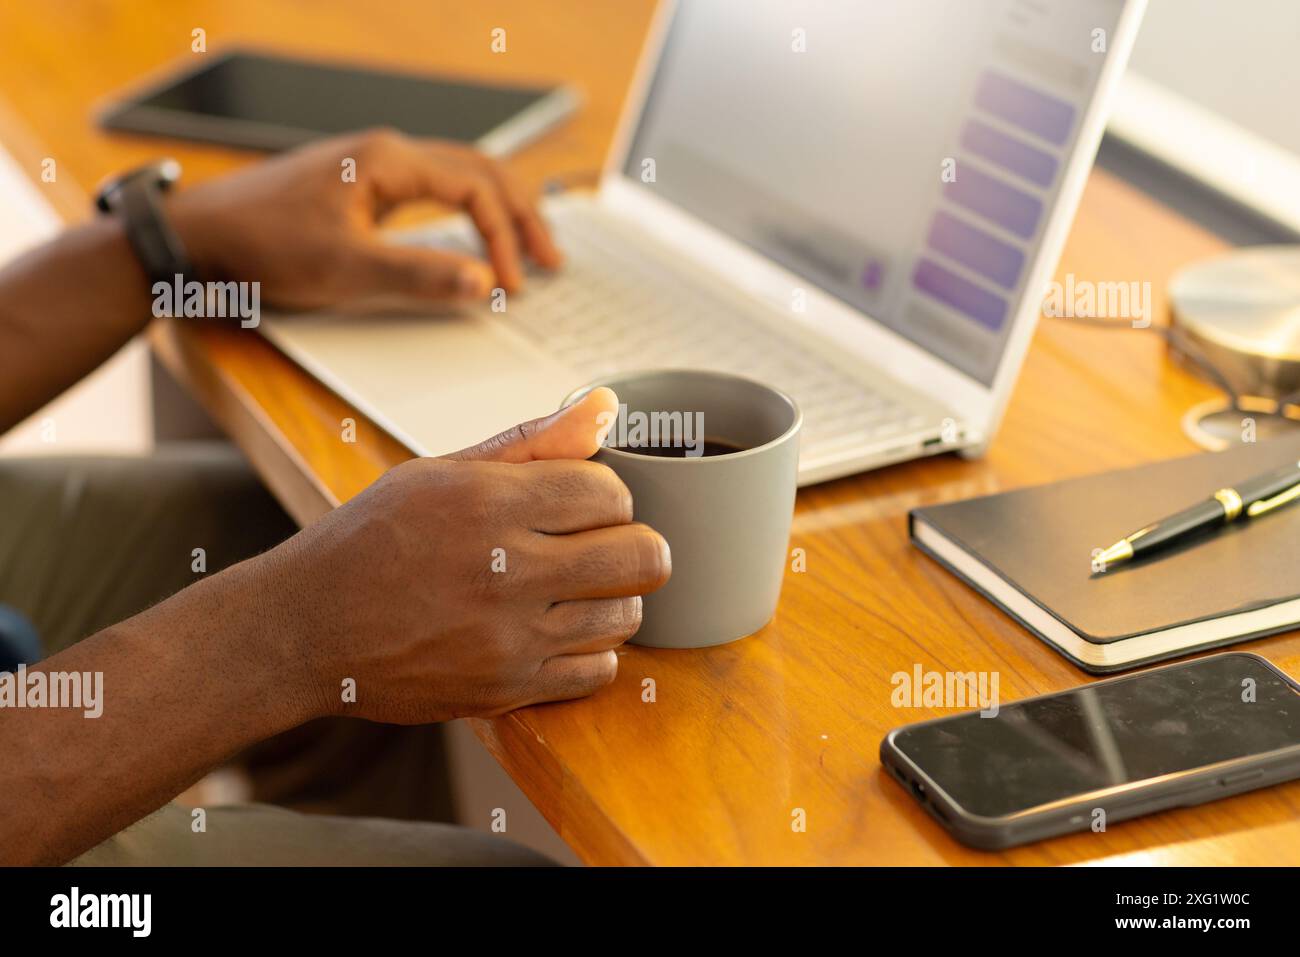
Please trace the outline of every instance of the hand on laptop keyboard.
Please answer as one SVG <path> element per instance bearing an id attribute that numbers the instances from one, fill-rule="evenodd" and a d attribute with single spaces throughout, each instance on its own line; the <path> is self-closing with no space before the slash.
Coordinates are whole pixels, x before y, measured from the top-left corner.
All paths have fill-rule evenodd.
<path id="1" fill-rule="evenodd" d="M 563 259 L 536 209 L 535 200 L 500 163 L 458 144 L 413 139 L 392 131 L 381 130 L 325 140 L 272 159 L 225 178 L 177 194 L 169 200 L 169 212 L 199 274 L 210 280 L 260 281 L 263 304 L 293 310 L 347 304 L 422 302 L 486 298 L 494 287 L 514 292 L 524 285 L 524 259 L 555 269 Z M 487 259 L 448 250 L 394 245 L 380 238 L 378 222 L 403 204 L 433 201 L 465 210 L 484 240 Z"/>

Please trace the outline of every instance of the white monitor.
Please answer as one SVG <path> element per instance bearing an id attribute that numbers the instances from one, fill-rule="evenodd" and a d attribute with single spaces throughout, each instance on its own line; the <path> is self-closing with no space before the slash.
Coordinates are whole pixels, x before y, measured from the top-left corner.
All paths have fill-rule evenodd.
<path id="1" fill-rule="evenodd" d="M 1109 132 L 1294 234 L 1300 234 L 1300 128 L 1297 92 L 1300 88 L 1300 59 L 1294 53 L 1300 33 L 1300 4 L 1293 0 L 1155 0 L 1150 5 L 1111 119 Z"/>

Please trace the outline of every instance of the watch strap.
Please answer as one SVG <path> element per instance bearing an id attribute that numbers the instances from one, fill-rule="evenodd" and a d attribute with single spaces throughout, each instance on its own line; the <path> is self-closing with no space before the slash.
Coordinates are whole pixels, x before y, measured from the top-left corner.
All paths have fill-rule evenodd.
<path id="1" fill-rule="evenodd" d="M 170 181 L 147 168 L 128 175 L 102 191 L 97 198 L 97 207 L 121 217 L 129 243 L 147 275 L 151 287 L 158 282 L 173 283 L 178 274 L 185 280 L 195 279 L 194 269 L 183 243 L 169 222 L 163 203 L 164 192 Z"/>

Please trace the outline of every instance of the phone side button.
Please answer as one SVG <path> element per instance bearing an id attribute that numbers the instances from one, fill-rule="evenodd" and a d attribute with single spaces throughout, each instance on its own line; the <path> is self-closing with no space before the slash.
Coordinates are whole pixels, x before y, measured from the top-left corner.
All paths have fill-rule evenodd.
<path id="1" fill-rule="evenodd" d="M 1223 777 L 1219 780 L 1220 786 L 1229 787 L 1263 777 L 1263 770 L 1259 769 L 1245 771 Z"/>

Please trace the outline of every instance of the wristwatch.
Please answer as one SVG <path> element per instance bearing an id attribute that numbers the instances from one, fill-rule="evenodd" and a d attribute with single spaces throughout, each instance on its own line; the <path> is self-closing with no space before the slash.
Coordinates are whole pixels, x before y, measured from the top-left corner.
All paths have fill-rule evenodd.
<path id="1" fill-rule="evenodd" d="M 173 283 L 178 275 L 184 280 L 195 279 L 193 266 L 179 237 L 169 223 L 163 204 L 163 196 L 181 177 L 181 167 L 177 161 L 169 158 L 137 168 L 106 182 L 97 192 L 95 203 L 101 212 L 122 217 L 128 240 L 147 275 L 151 287 L 158 282 Z"/>

